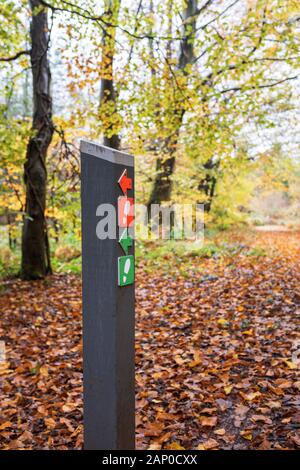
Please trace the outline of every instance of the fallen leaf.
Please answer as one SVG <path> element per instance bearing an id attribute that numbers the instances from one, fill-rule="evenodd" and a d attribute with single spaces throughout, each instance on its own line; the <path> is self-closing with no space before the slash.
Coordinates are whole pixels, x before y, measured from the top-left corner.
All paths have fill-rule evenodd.
<path id="1" fill-rule="evenodd" d="M 253 438 L 252 433 L 249 431 L 244 430 L 246 431 L 241 431 L 240 434 L 244 439 L 251 441 Z"/>
<path id="2" fill-rule="evenodd" d="M 231 392 L 233 388 L 233 386 L 231 385 L 227 385 L 229 386 L 225 386 L 224 389 L 226 395 L 229 395 Z"/>
<path id="3" fill-rule="evenodd" d="M 166 447 L 166 449 L 173 450 L 184 450 L 186 449 L 179 444 L 180 443 L 174 442 L 172 443 Z"/>
<path id="4" fill-rule="evenodd" d="M 258 392 L 251 392 L 247 394 L 244 394 L 242 393 L 243 398 L 248 401 L 253 401 L 257 398 L 261 396 L 261 393 L 257 391 Z"/>
<path id="5" fill-rule="evenodd" d="M 4 429 L 12 427 L 12 422 L 8 421 L 5 422 L 0 425 L 0 431 L 4 430 Z"/>
<path id="6" fill-rule="evenodd" d="M 161 450 L 161 445 L 159 444 L 154 444 L 156 443 L 152 444 L 148 447 L 148 450 Z"/>
<path id="7" fill-rule="evenodd" d="M 226 432 L 224 428 L 221 428 L 216 430 L 215 429 L 214 434 L 221 436 L 224 436 Z"/>
<path id="8" fill-rule="evenodd" d="M 251 417 L 251 421 L 256 422 L 263 422 L 267 424 L 272 424 L 272 420 L 269 418 L 263 415 L 254 415 Z"/>
<path id="9" fill-rule="evenodd" d="M 198 366 L 200 363 L 201 365 L 201 358 L 199 350 L 198 352 L 197 350 L 194 354 L 194 360 L 188 364 L 190 368 L 192 368 Z"/>
<path id="10" fill-rule="evenodd" d="M 298 365 L 295 363 L 291 361 L 287 360 L 284 361 L 286 365 L 287 365 L 289 369 L 294 370 L 298 368 Z"/>
<path id="11" fill-rule="evenodd" d="M 217 424 L 217 417 L 200 417 L 200 421 L 202 426 L 213 427 Z"/>
<path id="12" fill-rule="evenodd" d="M 209 439 L 201 444 L 200 445 L 201 446 L 203 446 L 204 450 L 208 450 L 217 449 L 219 447 L 219 443 L 215 440 L 212 438 Z M 201 448 L 199 449 L 199 447 L 198 445 L 198 450 L 201 450 L 202 450 Z"/>
<path id="13" fill-rule="evenodd" d="M 48 367 L 47 366 L 43 366 L 41 367 L 40 367 L 39 371 L 40 375 L 44 377 L 48 377 L 49 375 Z"/>
<path id="14" fill-rule="evenodd" d="M 51 429 L 55 428 L 56 424 L 56 421 L 52 418 L 44 418 L 44 421 L 47 428 Z"/>

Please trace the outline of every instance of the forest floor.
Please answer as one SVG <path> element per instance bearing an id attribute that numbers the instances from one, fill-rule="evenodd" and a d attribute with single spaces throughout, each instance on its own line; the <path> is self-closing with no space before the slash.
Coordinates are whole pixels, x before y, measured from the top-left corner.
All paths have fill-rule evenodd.
<path id="1" fill-rule="evenodd" d="M 220 235 L 219 242 L 228 248 L 200 257 L 194 254 L 177 256 L 170 252 L 157 259 L 140 260 L 137 272 L 136 375 L 137 399 L 137 449 L 295 449 L 300 447 L 300 390 L 299 361 L 300 356 L 299 317 L 300 308 L 299 232 L 261 232 L 249 231 L 238 233 Z M 0 427 L 0 449 L 65 449 L 82 447 L 81 287 L 79 276 L 56 274 L 43 281 L 25 282 L 15 279 L 3 281 L 0 296 L 1 325 L 0 330 L 0 373 L 2 381 Z"/>

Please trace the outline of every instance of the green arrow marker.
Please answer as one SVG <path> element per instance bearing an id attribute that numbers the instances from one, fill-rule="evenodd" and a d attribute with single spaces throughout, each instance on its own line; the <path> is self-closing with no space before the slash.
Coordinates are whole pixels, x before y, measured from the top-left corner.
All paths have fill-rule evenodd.
<path id="1" fill-rule="evenodd" d="M 119 242 L 125 254 L 128 254 L 128 248 L 132 246 L 133 242 L 132 237 L 129 235 L 128 230 L 127 228 L 122 232 Z"/>
<path id="2" fill-rule="evenodd" d="M 118 258 L 118 285 L 120 286 L 124 286 L 129 285 L 134 283 L 134 258 L 133 254 L 128 256 L 123 256 Z"/>

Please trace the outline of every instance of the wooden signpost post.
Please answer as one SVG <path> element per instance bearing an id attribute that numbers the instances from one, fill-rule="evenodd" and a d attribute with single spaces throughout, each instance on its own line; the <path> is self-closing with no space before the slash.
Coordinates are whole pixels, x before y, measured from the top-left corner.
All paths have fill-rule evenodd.
<path id="1" fill-rule="evenodd" d="M 135 438 L 134 371 L 134 244 L 132 235 L 134 191 L 134 161 L 132 156 L 88 141 L 81 141 L 81 185 L 82 207 L 82 256 L 83 298 L 83 356 L 84 378 L 84 448 L 99 450 L 127 450 L 134 449 Z M 99 231 L 99 223 L 103 225 L 107 231 L 107 236 Z M 111 212 L 106 204 L 115 209 L 115 220 L 112 220 Z M 109 238 L 115 227 L 116 237 Z M 105 227 L 106 220 L 110 226 Z"/>

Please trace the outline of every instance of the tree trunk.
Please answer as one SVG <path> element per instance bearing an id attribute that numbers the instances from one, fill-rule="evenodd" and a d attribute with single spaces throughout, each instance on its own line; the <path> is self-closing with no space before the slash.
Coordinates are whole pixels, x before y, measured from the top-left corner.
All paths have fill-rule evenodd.
<path id="1" fill-rule="evenodd" d="M 210 212 L 214 197 L 217 183 L 216 171 L 220 165 L 220 161 L 212 159 L 211 157 L 208 161 L 203 164 L 203 167 L 206 171 L 205 177 L 201 179 L 198 188 L 199 191 L 205 194 L 205 201 L 199 201 L 199 203 L 204 205 L 204 211 L 208 213 Z"/>
<path id="2" fill-rule="evenodd" d="M 172 151 L 172 156 L 168 156 L 163 160 L 162 158 L 158 158 L 156 164 L 156 174 L 148 206 L 149 210 L 152 204 L 159 204 L 163 201 L 169 201 L 171 196 L 172 182 L 171 178 L 173 174 L 175 166 L 175 157 Z"/>
<path id="3" fill-rule="evenodd" d="M 100 96 L 100 106 L 109 106 L 114 114 L 116 111 L 116 94 L 114 86 L 113 69 L 115 46 L 115 40 L 116 28 L 107 26 L 103 33 L 102 44 L 102 62 L 101 66 L 102 72 Z M 120 5 L 120 0 L 107 0 L 107 8 L 104 14 L 105 22 L 114 24 L 117 22 Z M 110 125 L 104 131 L 103 143 L 104 145 L 112 148 L 119 149 L 120 145 L 120 138 L 117 132 L 111 135 L 112 125 Z"/>
<path id="4" fill-rule="evenodd" d="M 163 201 L 167 201 L 171 199 L 172 185 L 172 178 L 175 168 L 176 157 L 175 156 L 180 131 L 185 111 L 180 102 L 175 105 L 174 113 L 177 117 L 174 132 L 172 137 L 166 139 L 164 146 L 164 157 L 157 160 L 156 169 L 156 173 L 153 187 L 148 204 L 149 211 L 151 204 L 159 204 Z M 183 35 L 180 44 L 180 48 L 177 67 L 176 69 L 186 76 L 186 66 L 192 63 L 194 56 L 194 39 L 196 31 L 196 21 L 198 13 L 197 4 L 197 0 L 188 0 L 187 5 L 183 13 Z"/>
<path id="5" fill-rule="evenodd" d="M 42 278 L 51 271 L 48 236 L 45 214 L 46 202 L 46 187 L 47 181 L 46 158 L 47 151 L 52 139 L 53 132 L 52 113 L 52 103 L 50 91 L 50 84 L 51 76 L 47 53 L 49 41 L 47 18 L 47 11 L 41 4 L 39 0 L 30 0 L 29 2 L 32 13 L 30 32 L 31 42 L 31 62 L 33 82 L 33 111 L 32 136 L 29 140 L 24 168 L 24 179 L 26 187 L 26 202 L 22 236 L 22 257 L 21 274 L 24 279 L 33 279 Z"/>

